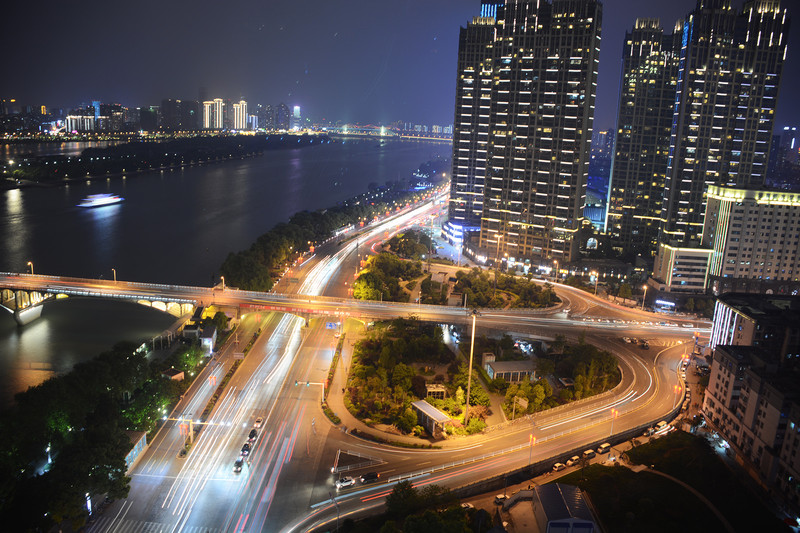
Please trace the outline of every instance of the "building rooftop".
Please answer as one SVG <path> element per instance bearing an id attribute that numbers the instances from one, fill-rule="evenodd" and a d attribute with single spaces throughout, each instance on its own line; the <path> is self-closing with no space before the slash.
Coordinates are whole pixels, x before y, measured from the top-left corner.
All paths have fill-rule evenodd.
<path id="1" fill-rule="evenodd" d="M 509 361 L 496 361 L 486 362 L 497 372 L 509 372 L 532 371 L 534 368 L 532 359 L 525 359 L 527 360 Z"/>
<path id="2" fill-rule="evenodd" d="M 449 421 L 451 419 L 447 415 L 437 409 L 424 400 L 418 400 L 420 401 L 413 402 L 412 405 L 431 419 L 438 423 L 444 423 Z"/>
<path id="3" fill-rule="evenodd" d="M 784 322 L 796 325 L 800 323 L 800 297 L 790 296 L 755 294 L 737 293 L 727 293 L 719 297 L 720 302 L 733 308 L 751 319 L 760 321 L 766 319 L 776 322 Z"/>
<path id="4" fill-rule="evenodd" d="M 545 512 L 548 521 L 576 518 L 593 522 L 594 518 L 588 505 L 578 487 L 559 483 L 551 483 L 534 487 L 534 488 Z"/>

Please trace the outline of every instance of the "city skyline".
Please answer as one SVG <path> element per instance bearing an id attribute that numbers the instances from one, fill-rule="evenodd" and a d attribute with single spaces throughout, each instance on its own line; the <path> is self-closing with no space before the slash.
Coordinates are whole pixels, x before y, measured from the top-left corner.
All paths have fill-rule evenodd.
<path id="1" fill-rule="evenodd" d="M 480 7 L 478 0 L 428 3 L 413 0 L 400 4 L 358 2 L 345 9 L 320 2 L 262 7 L 240 2 L 221 11 L 205 3 L 160 5 L 152 10 L 146 5 L 129 6 L 90 3 L 79 11 L 60 5 L 34 12 L 30 5 L 13 5 L 1 23 L 5 49 L 18 50 L 6 60 L 7 72 L 17 73 L 0 81 L 0 98 L 15 98 L 22 104 L 70 108 L 95 100 L 132 106 L 158 105 L 162 99 L 200 100 L 200 91 L 258 104 L 285 101 L 289 106 L 300 105 L 311 119 L 363 123 L 389 123 L 397 120 L 447 124 L 452 123 L 459 27 L 466 26 Z M 595 131 L 615 126 L 624 36 L 638 18 L 658 18 L 665 29 L 694 9 L 696 0 L 680 0 L 665 6 L 628 0 L 603 1 L 604 13 L 598 79 Z M 800 29 L 795 25 L 790 30 L 782 93 L 795 85 L 800 73 L 800 61 L 793 49 L 800 45 Z M 787 96 L 779 99 L 775 127 L 800 124 L 800 102 Z M 200 29 L 212 23 L 223 29 L 220 39 L 204 38 Z M 91 27 L 92 32 L 46 31 L 58 28 Z M 152 11 L 160 15 L 134 24 L 139 14 Z M 245 23 L 239 23 L 241 11 L 252 13 Z M 240 30 L 227 32 L 234 24 L 243 25 Z M 67 56 L 52 53 L 66 48 Z M 737 10 L 744 2 L 731 2 Z"/>

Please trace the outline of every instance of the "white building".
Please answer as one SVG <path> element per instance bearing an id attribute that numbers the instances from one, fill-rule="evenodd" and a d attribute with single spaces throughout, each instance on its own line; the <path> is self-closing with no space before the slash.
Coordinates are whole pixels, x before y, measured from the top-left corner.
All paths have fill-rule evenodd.
<path id="1" fill-rule="evenodd" d="M 672 293 L 704 293 L 708 282 L 708 266 L 712 251 L 708 249 L 688 247 L 678 247 L 666 244 L 660 243 L 658 252 L 655 259 L 653 275 L 648 284 L 655 287 L 658 291 Z"/>
<path id="2" fill-rule="evenodd" d="M 713 249 L 710 265 L 710 275 L 726 278 L 744 278 L 766 280 L 800 281 L 800 193 L 715 186 L 708 186 L 707 202 L 703 233 L 703 245 Z"/>
<path id="3" fill-rule="evenodd" d="M 234 118 L 233 128 L 236 130 L 244 130 L 248 128 L 247 121 L 247 102 L 243 99 L 238 102 L 232 105 L 233 108 Z"/>

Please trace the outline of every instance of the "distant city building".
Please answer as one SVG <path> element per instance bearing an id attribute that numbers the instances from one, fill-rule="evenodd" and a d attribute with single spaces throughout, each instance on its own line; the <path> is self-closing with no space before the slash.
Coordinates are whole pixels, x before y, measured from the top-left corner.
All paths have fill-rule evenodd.
<path id="1" fill-rule="evenodd" d="M 290 130 L 290 117 L 289 108 L 284 103 L 280 103 L 277 107 L 275 113 L 275 128 L 279 130 Z"/>
<path id="2" fill-rule="evenodd" d="M 718 278 L 749 279 L 776 282 L 762 286 L 777 293 L 788 293 L 800 287 L 800 192 L 751 189 L 740 189 L 731 187 L 709 186 L 708 191 L 702 245 L 713 250 L 709 270 L 710 275 Z M 734 285 L 727 284 L 725 279 L 720 279 L 716 281 L 715 293 L 740 290 Z"/>
<path id="3" fill-rule="evenodd" d="M 223 112 L 224 108 L 224 100 L 217 98 L 212 101 L 207 101 L 203 102 L 203 129 L 223 130 L 224 125 L 224 116 Z"/>
<path id="4" fill-rule="evenodd" d="M 181 104 L 181 100 L 171 99 L 163 99 L 161 104 L 162 120 L 162 129 L 169 131 L 175 131 L 181 128 L 181 114 L 180 110 Z"/>
<path id="5" fill-rule="evenodd" d="M 275 108 L 269 104 L 263 107 L 263 114 L 259 115 L 259 119 L 260 123 L 264 129 L 268 131 L 276 129 L 276 125 Z"/>
<path id="6" fill-rule="evenodd" d="M 160 126 L 160 111 L 159 106 L 150 106 L 145 108 L 140 108 L 140 126 L 142 130 L 150 132 L 158 130 Z"/>
<path id="7" fill-rule="evenodd" d="M 195 131 L 200 129 L 201 123 L 200 125 L 201 116 L 199 102 L 194 100 L 182 100 L 180 104 L 180 129 L 182 130 Z"/>
<path id="8" fill-rule="evenodd" d="M 238 130 L 245 130 L 248 128 L 247 121 L 248 114 L 247 113 L 247 102 L 243 99 L 236 103 L 233 104 L 233 113 L 234 117 L 233 122 L 233 129 Z"/>
<path id="9" fill-rule="evenodd" d="M 298 130 L 302 129 L 302 125 L 301 110 L 300 106 L 294 106 L 292 112 L 290 124 L 290 129 L 294 131 L 298 131 Z"/>
<path id="10" fill-rule="evenodd" d="M 615 144 L 605 228 L 614 247 L 648 257 L 653 255 L 657 247 L 666 176 L 681 44 L 682 22 L 678 21 L 673 34 L 665 34 L 658 19 L 637 19 L 632 31 L 626 33 L 623 49 L 623 65 Z M 609 144 L 607 140 L 601 145 L 604 149 Z"/>
<path id="11" fill-rule="evenodd" d="M 667 174 L 661 218 L 661 242 L 699 243 L 703 227 L 706 188 L 710 185 L 728 185 L 741 188 L 761 188 L 764 184 L 779 87 L 788 38 L 789 16 L 779 0 L 751 0 L 746 2 L 740 13 L 733 9 L 730 0 L 700 1 L 683 22 L 682 43 Z"/>
<path id="12" fill-rule="evenodd" d="M 85 109 L 80 109 L 74 110 L 67 115 L 65 121 L 65 130 L 70 133 L 73 132 L 79 132 L 79 133 L 95 131 L 96 127 L 95 117 L 93 108 L 88 110 L 84 108 Z"/>

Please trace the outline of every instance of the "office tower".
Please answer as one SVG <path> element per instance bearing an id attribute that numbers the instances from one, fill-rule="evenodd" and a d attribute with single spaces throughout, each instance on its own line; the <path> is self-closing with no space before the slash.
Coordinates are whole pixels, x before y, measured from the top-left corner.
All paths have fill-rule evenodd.
<path id="1" fill-rule="evenodd" d="M 492 87 L 490 92 L 486 170 L 478 254 L 494 260 L 508 257 L 509 264 L 526 260 L 564 263 L 575 259 L 578 251 L 578 234 L 582 229 L 596 89 L 602 6 L 594 0 L 508 1 L 490 8 L 497 8 L 492 42 L 486 49 L 486 64 L 491 69 Z"/>
<path id="2" fill-rule="evenodd" d="M 780 78 L 786 51 L 789 17 L 779 0 L 749 0 L 738 14 L 732 7 L 730 0 L 698 0 L 697 7 L 684 19 L 681 51 L 667 174 L 661 218 L 660 241 L 665 242 L 698 243 L 702 232 L 706 190 L 709 185 L 726 185 L 742 188 L 760 188 L 764 183 Z"/>
<path id="3" fill-rule="evenodd" d="M 247 129 L 247 102 L 242 99 L 237 103 L 233 104 L 233 129 L 238 130 L 243 130 Z"/>
<path id="4" fill-rule="evenodd" d="M 142 130 L 151 132 L 158 130 L 161 122 L 159 106 L 148 106 L 140 109 L 140 125 Z"/>
<path id="5" fill-rule="evenodd" d="M 276 129 L 281 130 L 288 130 L 290 125 L 290 116 L 288 107 L 283 102 L 277 106 L 275 116 L 275 123 Z"/>
<path id="6" fill-rule="evenodd" d="M 632 31 L 626 33 L 623 49 L 623 64 L 614 152 L 609 190 L 606 229 L 615 248 L 651 257 L 657 248 L 667 168 L 682 32 L 682 22 L 676 23 L 674 34 L 664 34 L 658 19 L 637 19 Z"/>
<path id="7" fill-rule="evenodd" d="M 489 16 L 476 17 L 467 26 L 460 29 L 459 40 L 453 144 L 453 152 L 451 162 L 451 189 L 448 210 L 448 221 L 443 228 L 450 241 L 456 244 L 462 244 L 465 232 L 479 231 L 483 202 L 483 192 L 486 168 L 486 157 L 488 146 L 490 105 L 492 73 L 487 47 L 493 40 L 495 19 Z"/>

